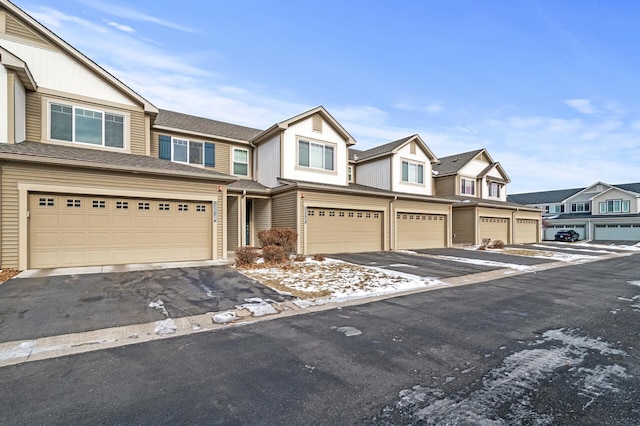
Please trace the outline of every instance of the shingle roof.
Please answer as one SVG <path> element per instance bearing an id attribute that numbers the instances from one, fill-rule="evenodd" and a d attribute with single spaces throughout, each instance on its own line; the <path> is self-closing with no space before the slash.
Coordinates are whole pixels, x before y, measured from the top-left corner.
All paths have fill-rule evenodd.
<path id="1" fill-rule="evenodd" d="M 476 150 L 444 157 L 439 158 L 439 163 L 433 164 L 433 170 L 437 172 L 438 176 L 442 176 L 456 173 L 465 165 L 480 153 L 483 149 Z"/>
<path id="2" fill-rule="evenodd" d="M 405 143 L 409 140 L 416 136 L 412 135 L 407 137 L 391 142 L 381 145 L 375 147 L 367 150 L 357 152 L 358 157 L 358 161 L 384 154 L 390 153 L 397 148 Z"/>
<path id="3" fill-rule="evenodd" d="M 356 161 L 356 158 L 360 159 L 364 151 L 350 148 L 348 149 L 349 159 L 351 161 Z"/>
<path id="4" fill-rule="evenodd" d="M 614 186 L 621 189 L 637 193 L 640 193 L 640 182 L 636 183 L 634 183 L 620 184 L 612 185 Z"/>
<path id="5" fill-rule="evenodd" d="M 449 199 L 453 200 L 458 201 L 458 205 L 464 204 L 469 205 L 477 205 L 477 204 L 494 206 L 499 207 L 503 207 L 525 209 L 538 210 L 531 207 L 518 203 L 507 201 L 507 202 L 496 200 L 486 199 L 474 197 L 458 196 L 444 196 L 443 198 Z"/>
<path id="6" fill-rule="evenodd" d="M 262 130 L 195 116 L 161 109 L 156 118 L 154 125 L 207 134 L 209 135 L 235 139 L 249 142 L 251 138 L 262 132 Z"/>
<path id="7" fill-rule="evenodd" d="M 234 190 L 238 191 L 243 190 L 255 191 L 264 192 L 268 192 L 269 188 L 255 181 L 248 179 L 240 179 L 228 185 L 228 190 Z"/>
<path id="8" fill-rule="evenodd" d="M 27 141 L 17 144 L 0 144 L 0 158 L 11 159 L 10 155 L 18 155 L 17 159 L 49 160 L 52 164 L 58 161 L 69 161 L 86 163 L 96 167 L 104 166 L 111 169 L 120 169 L 124 171 L 137 171 L 207 178 L 217 178 L 230 181 L 237 178 L 207 169 L 195 167 L 147 156 L 69 146 L 48 144 L 39 142 L 31 142 Z"/>
<path id="9" fill-rule="evenodd" d="M 526 193 L 514 194 L 508 195 L 508 200 L 512 202 L 529 205 L 534 204 L 538 204 L 559 203 L 585 189 L 586 188 L 575 188 L 571 189 L 567 189 L 547 191 Z"/>

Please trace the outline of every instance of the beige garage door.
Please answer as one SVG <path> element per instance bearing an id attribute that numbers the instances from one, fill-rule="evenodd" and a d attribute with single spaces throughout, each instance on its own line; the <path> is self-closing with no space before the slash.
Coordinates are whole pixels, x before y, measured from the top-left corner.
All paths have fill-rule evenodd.
<path id="1" fill-rule="evenodd" d="M 538 241 L 538 221 L 531 219 L 516 219 L 515 242 L 520 244 L 527 243 L 533 243 Z"/>
<path id="2" fill-rule="evenodd" d="M 171 261 L 200 260 L 211 259 L 212 255 L 212 206 L 210 202 L 200 202 L 51 194 L 29 194 L 29 268 L 43 268 Z"/>
<path id="3" fill-rule="evenodd" d="M 446 246 L 446 221 L 444 215 L 433 215 L 414 213 L 397 213 L 396 217 L 397 221 L 397 249 L 441 248 Z"/>
<path id="4" fill-rule="evenodd" d="M 479 235 L 481 240 L 485 239 L 500 240 L 505 243 L 509 243 L 509 219 L 505 218 L 485 217 L 480 217 Z"/>
<path id="5" fill-rule="evenodd" d="M 378 251 L 383 249 L 383 216 L 382 212 L 359 210 L 307 208 L 307 253 L 311 254 L 322 253 L 332 253 L 355 252 Z"/>

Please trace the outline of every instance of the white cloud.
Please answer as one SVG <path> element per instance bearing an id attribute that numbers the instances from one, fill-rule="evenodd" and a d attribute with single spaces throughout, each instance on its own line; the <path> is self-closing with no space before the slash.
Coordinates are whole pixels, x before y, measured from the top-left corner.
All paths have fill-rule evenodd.
<path id="1" fill-rule="evenodd" d="M 106 33 L 106 30 L 102 27 L 86 20 L 75 16 L 69 15 L 49 7 L 41 7 L 40 10 L 32 11 L 27 11 L 28 14 L 46 26 L 54 29 L 63 28 L 65 22 L 74 23 L 82 27 L 102 34 Z"/>
<path id="2" fill-rule="evenodd" d="M 105 20 L 106 23 L 111 26 L 121 31 L 127 32 L 128 33 L 132 33 L 137 32 L 132 27 L 118 23 L 113 21 L 109 21 Z"/>
<path id="3" fill-rule="evenodd" d="M 564 101 L 566 104 L 579 112 L 583 114 L 589 115 L 594 114 L 596 110 L 589 99 L 569 99 Z"/>
<path id="4" fill-rule="evenodd" d="M 393 107 L 399 110 L 406 111 L 420 111 L 432 114 L 437 113 L 444 111 L 444 107 L 440 103 L 436 102 L 431 103 L 426 105 L 417 105 L 407 101 L 399 101 L 394 104 Z"/>

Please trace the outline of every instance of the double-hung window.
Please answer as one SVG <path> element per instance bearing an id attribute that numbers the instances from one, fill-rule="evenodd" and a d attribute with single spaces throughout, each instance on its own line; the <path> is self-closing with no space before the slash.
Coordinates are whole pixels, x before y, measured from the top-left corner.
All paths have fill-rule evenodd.
<path id="1" fill-rule="evenodd" d="M 402 182 L 422 184 L 424 183 L 424 167 L 422 164 L 406 161 L 402 161 Z"/>
<path id="2" fill-rule="evenodd" d="M 500 193 L 501 185 L 498 183 L 494 182 L 490 182 L 488 186 L 489 196 L 498 198 L 500 197 Z"/>
<path id="3" fill-rule="evenodd" d="M 630 210 L 630 200 L 608 200 L 605 202 L 599 202 L 599 209 L 600 213 L 628 213 Z"/>
<path id="4" fill-rule="evenodd" d="M 122 115 L 57 103 L 50 103 L 49 126 L 49 139 L 116 148 L 124 148 L 125 117 Z"/>
<path id="5" fill-rule="evenodd" d="M 460 193 L 464 195 L 475 195 L 475 181 L 470 179 L 461 178 L 461 186 Z"/>
<path id="6" fill-rule="evenodd" d="M 204 149 L 204 142 L 191 141 L 177 138 L 172 138 L 171 146 L 172 148 L 172 161 L 177 162 L 201 165 L 204 165 L 204 157 L 203 153 Z"/>
<path id="7" fill-rule="evenodd" d="M 233 148 L 233 175 L 248 176 L 248 165 L 249 161 L 248 154 L 248 150 L 243 148 Z"/>
<path id="8" fill-rule="evenodd" d="M 303 140 L 299 140 L 298 145 L 298 166 L 305 167 L 334 171 L 334 147 L 327 145 Z"/>

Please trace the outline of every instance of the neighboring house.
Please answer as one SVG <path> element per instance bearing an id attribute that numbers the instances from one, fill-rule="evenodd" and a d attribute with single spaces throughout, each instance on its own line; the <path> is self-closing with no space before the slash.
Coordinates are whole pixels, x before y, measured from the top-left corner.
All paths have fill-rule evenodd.
<path id="1" fill-rule="evenodd" d="M 293 228 L 299 234 L 297 252 L 305 254 L 447 247 L 454 243 L 477 244 L 483 236 L 517 242 L 534 242 L 541 212 L 505 202 L 507 175 L 482 149 L 464 161 L 464 167 L 447 167 L 449 157 L 439 160 L 417 134 L 364 151 L 354 150 L 355 139 L 321 105 L 262 130 L 157 108 L 7 0 L 0 1 L 0 243 L 0 267 L 18 269 L 193 260 L 223 259 L 240 246 L 259 246 L 258 231 L 275 227 Z M 505 217 L 510 221 L 504 239 L 502 226 L 476 224 L 486 218 L 502 221 Z M 463 224 L 465 208 L 476 205 L 468 226 Z M 521 220 L 533 221 L 527 238 L 519 225 Z M 456 182 L 448 193 L 445 179 Z M 472 230 L 463 239 L 464 225 Z"/>
<path id="2" fill-rule="evenodd" d="M 223 241 L 224 226 L 219 216 L 226 185 L 236 179 L 225 173 L 162 160 L 151 154 L 151 124 L 159 111 L 154 106 L 8 1 L 0 0 L 0 165 L 2 169 L 0 211 L 0 264 L 2 268 L 38 268 L 221 258 L 225 256 Z"/>
<path id="3" fill-rule="evenodd" d="M 564 229 L 577 231 L 581 239 L 594 240 L 617 240 L 640 241 L 640 183 L 633 183 L 612 185 L 602 182 L 597 182 L 587 187 L 571 189 L 526 193 L 509 195 L 509 200 L 519 203 L 538 208 L 544 211 L 543 218 L 548 225 L 544 231 L 544 240 L 553 240 L 555 233 Z"/>
<path id="4" fill-rule="evenodd" d="M 494 161 L 485 148 L 441 158 L 434 166 L 435 196 L 448 198 L 457 201 L 453 206 L 452 220 L 453 244 L 481 244 L 484 239 L 501 240 L 508 244 L 539 242 L 541 231 L 541 217 L 539 209 L 525 206 L 507 201 L 507 191 L 506 187 L 510 180 L 500 163 Z"/>

